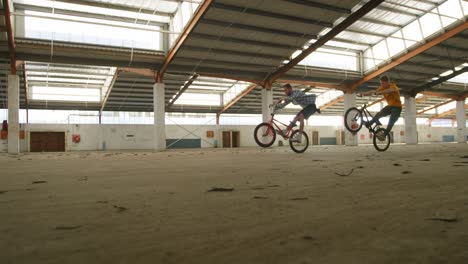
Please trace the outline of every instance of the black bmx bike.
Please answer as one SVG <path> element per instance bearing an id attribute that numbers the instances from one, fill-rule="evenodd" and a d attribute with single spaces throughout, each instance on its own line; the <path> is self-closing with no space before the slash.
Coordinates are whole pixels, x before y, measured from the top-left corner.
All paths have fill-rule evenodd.
<path id="1" fill-rule="evenodd" d="M 254 138 L 256 143 L 260 146 L 265 148 L 272 146 L 276 139 L 276 134 L 278 134 L 285 139 L 289 139 L 289 144 L 292 150 L 297 153 L 303 153 L 308 148 L 309 144 L 309 139 L 307 135 L 304 131 L 295 130 L 291 127 L 285 131 L 280 128 L 288 126 L 274 118 L 275 113 L 274 110 L 271 114 L 271 118 L 269 122 L 259 123 L 261 124 L 257 125 L 254 131 Z"/>
<path id="2" fill-rule="evenodd" d="M 364 125 L 373 135 L 373 144 L 375 148 L 379 151 L 386 151 L 389 147 L 391 142 L 390 135 L 386 133 L 386 129 L 382 127 L 382 124 L 377 120 L 373 125 L 368 123 L 373 117 L 367 108 L 367 104 L 364 104 L 361 108 L 353 107 L 349 108 L 346 112 L 344 118 L 344 124 L 347 130 L 355 135 Z"/>

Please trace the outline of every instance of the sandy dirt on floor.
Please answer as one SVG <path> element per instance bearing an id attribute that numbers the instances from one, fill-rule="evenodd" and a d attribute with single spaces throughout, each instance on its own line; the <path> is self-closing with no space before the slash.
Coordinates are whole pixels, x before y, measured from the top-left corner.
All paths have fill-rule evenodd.
<path id="1" fill-rule="evenodd" d="M 348 147 L 342 146 L 312 146 L 303 154 L 296 154 L 287 147 L 268 149 L 257 148 L 182 150 L 159 152 L 85 152 L 44 154 L 0 155 L 0 263 L 281 263 L 468 263 L 468 144 L 429 144 L 409 146 L 393 144 L 387 152 L 379 153 L 371 146 Z"/>

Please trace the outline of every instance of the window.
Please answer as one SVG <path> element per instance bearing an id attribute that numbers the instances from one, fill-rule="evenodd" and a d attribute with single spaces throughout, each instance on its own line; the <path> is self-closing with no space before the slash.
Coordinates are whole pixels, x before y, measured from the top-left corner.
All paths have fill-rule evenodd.
<path id="1" fill-rule="evenodd" d="M 204 94 L 196 93 L 192 93 L 184 92 L 174 103 L 174 105 L 192 105 L 213 106 L 220 106 L 221 104 L 220 99 L 220 95 L 218 94 L 210 94 L 202 93 Z"/>
<path id="2" fill-rule="evenodd" d="M 25 37 L 30 38 L 52 40 L 68 42 L 92 44 L 111 46 L 156 50 L 161 50 L 160 43 L 160 39 L 161 35 L 159 26 L 149 26 L 104 20 L 91 18 L 86 18 L 66 15 L 52 14 L 25 10 Z"/>
<path id="3" fill-rule="evenodd" d="M 301 61 L 299 65 L 315 66 L 320 67 L 357 71 L 358 69 L 358 56 L 356 52 L 341 51 L 323 48 L 319 48 L 314 52 Z M 293 57 L 297 56 L 297 54 L 293 54 L 292 58 Z"/>
<path id="4" fill-rule="evenodd" d="M 31 99 L 34 100 L 60 101 L 77 101 L 96 102 L 100 102 L 100 89 L 71 88 L 54 87 L 32 86 L 32 94 Z"/>

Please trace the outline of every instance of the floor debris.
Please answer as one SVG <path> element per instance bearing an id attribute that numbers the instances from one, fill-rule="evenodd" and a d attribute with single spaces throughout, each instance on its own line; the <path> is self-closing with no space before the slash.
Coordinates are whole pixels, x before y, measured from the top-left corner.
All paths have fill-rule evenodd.
<path id="1" fill-rule="evenodd" d="M 43 180 L 39 181 L 33 181 L 32 184 L 38 184 L 47 183 L 47 181 L 41 181 Z"/>
<path id="2" fill-rule="evenodd" d="M 129 210 L 127 208 L 120 206 L 114 205 L 114 208 L 116 208 L 118 213 L 125 212 L 123 211 Z"/>
<path id="3" fill-rule="evenodd" d="M 352 170 L 348 173 L 347 174 L 343 174 L 335 172 L 336 175 L 341 176 L 349 176 L 353 173 L 354 169 L 350 169 Z"/>
<path id="4" fill-rule="evenodd" d="M 72 230 L 81 228 L 81 226 L 77 225 L 79 226 L 58 226 L 54 229 L 59 230 Z"/>
<path id="5" fill-rule="evenodd" d="M 214 187 L 209 190 L 206 192 L 231 192 L 235 189 L 233 188 L 226 188 Z"/>

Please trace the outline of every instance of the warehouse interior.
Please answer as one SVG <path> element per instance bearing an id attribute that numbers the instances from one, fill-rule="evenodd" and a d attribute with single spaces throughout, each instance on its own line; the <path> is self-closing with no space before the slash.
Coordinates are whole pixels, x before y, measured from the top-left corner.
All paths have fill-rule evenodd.
<path id="1" fill-rule="evenodd" d="M 2 124 L 0 144 L 0 228 L 0 263 L 415 263 L 468 263 L 468 215 L 467 174 L 468 56 L 468 1 L 462 0 L 76 0 L 0 0 L 0 120 Z M 322 111 L 308 118 L 304 130 L 310 139 L 308 150 L 301 154 L 293 153 L 286 138 L 277 137 L 273 147 L 260 148 L 254 140 L 255 126 L 272 118 L 270 105 L 284 97 L 283 85 L 317 96 L 316 104 Z M 381 95 L 358 96 L 378 88 L 381 75 L 386 75 L 399 87 L 403 109 L 391 133 L 391 146 L 382 153 L 372 147 L 374 134 L 364 128 L 355 134 L 347 131 L 342 120 L 347 109 L 366 105 L 373 115 L 388 105 Z M 290 104 L 274 117 L 287 124 L 302 107 Z M 385 127 L 389 118 L 381 118 Z"/>

